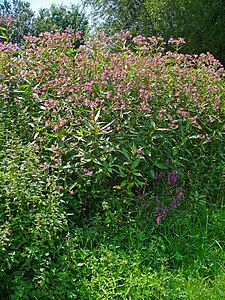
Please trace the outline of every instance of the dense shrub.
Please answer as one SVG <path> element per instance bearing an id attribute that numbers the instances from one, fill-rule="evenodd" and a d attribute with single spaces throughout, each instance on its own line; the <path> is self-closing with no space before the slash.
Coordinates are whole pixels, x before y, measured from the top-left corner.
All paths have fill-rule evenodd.
<path id="1" fill-rule="evenodd" d="M 177 50 L 184 43 L 182 39 L 170 40 L 176 51 L 164 53 L 164 41 L 158 37 L 146 38 L 139 36 L 133 39 L 128 33 L 111 37 L 102 34 L 89 40 L 77 50 L 72 47 L 80 35 L 67 32 L 44 33 L 37 37 L 25 37 L 26 43 L 21 49 L 11 44 L 0 44 L 0 66 L 1 126 L 4 131 L 1 135 L 1 222 L 2 234 L 0 239 L 2 248 L 1 267 L 4 283 L 12 295 L 15 287 L 15 297 L 9 299 L 28 299 L 32 295 L 27 292 L 44 285 L 40 295 L 36 293 L 35 298 L 55 299 L 58 294 L 75 299 L 75 294 L 67 295 L 67 286 L 77 285 L 72 280 L 66 285 L 65 274 L 77 273 L 70 263 L 75 255 L 66 234 L 77 225 L 81 225 L 91 217 L 96 216 L 108 224 L 123 224 L 130 218 L 137 215 L 152 224 L 160 222 L 179 208 L 191 214 L 198 205 L 220 203 L 225 197 L 224 170 L 225 150 L 224 129 L 225 114 L 224 91 L 224 69 L 209 53 L 196 56 L 179 54 Z M 45 283 L 56 290 L 55 272 L 65 280 L 65 289 L 48 296 Z M 57 267 L 63 260 L 66 261 L 61 274 Z"/>
<path id="2" fill-rule="evenodd" d="M 111 38 L 104 35 L 91 39 L 78 50 L 73 49 L 74 39 L 80 37 L 68 31 L 62 34 L 58 32 L 54 34 L 46 33 L 37 38 L 27 37 L 25 46 L 20 51 L 18 56 L 13 55 L 15 46 L 2 44 L 1 82 L 6 114 L 14 120 L 18 135 L 30 141 L 35 141 L 36 153 L 41 159 L 40 167 L 54 175 L 70 211 L 86 214 L 97 210 L 103 201 L 109 201 L 111 207 L 116 197 L 127 206 L 140 205 L 139 199 L 150 212 L 157 210 L 159 215 L 165 215 L 170 208 L 174 209 L 182 198 L 191 205 L 189 197 L 197 192 L 213 202 L 217 201 L 223 197 L 222 179 L 224 168 L 224 68 L 209 54 L 193 56 L 169 52 L 163 53 L 163 43 L 162 39 L 138 37 L 134 38 L 132 45 L 128 41 L 132 39 L 128 33 Z M 177 49 L 184 41 L 180 39 L 170 41 Z"/>

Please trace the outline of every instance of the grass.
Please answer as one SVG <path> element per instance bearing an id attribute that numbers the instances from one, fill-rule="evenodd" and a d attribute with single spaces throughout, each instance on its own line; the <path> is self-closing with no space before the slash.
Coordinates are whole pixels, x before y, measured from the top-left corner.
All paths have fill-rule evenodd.
<path id="1" fill-rule="evenodd" d="M 225 291 L 224 282 L 224 265 L 225 259 L 224 248 L 224 229 L 225 217 L 223 209 L 210 212 L 206 210 L 205 214 L 200 217 L 196 211 L 195 221 L 193 218 L 194 214 L 181 218 L 177 214 L 173 220 L 161 226 L 156 230 L 142 227 L 140 220 L 126 220 L 125 224 L 111 225 L 106 228 L 100 227 L 99 220 L 93 221 L 93 226 L 87 225 L 85 228 L 74 230 L 75 238 L 77 245 L 76 260 L 78 254 L 80 261 L 78 267 L 83 275 L 78 299 L 223 299 Z"/>

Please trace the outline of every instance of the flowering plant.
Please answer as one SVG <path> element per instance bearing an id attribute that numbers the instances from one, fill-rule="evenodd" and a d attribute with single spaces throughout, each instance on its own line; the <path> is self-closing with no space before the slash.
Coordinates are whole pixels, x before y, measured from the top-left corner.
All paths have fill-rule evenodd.
<path id="1" fill-rule="evenodd" d="M 40 159 L 39 168 L 44 168 L 46 172 L 55 176 L 58 187 L 67 206 L 77 217 L 82 214 L 84 218 L 102 208 L 102 203 L 106 198 L 112 206 L 114 197 L 119 197 L 124 205 L 122 211 L 129 210 L 143 200 L 142 192 L 145 188 L 145 207 L 157 222 L 171 210 L 177 208 L 178 202 L 188 203 L 190 194 L 197 190 L 213 200 L 220 197 L 223 174 L 224 152 L 224 68 L 211 54 L 191 55 L 178 54 L 178 50 L 184 39 L 170 40 L 177 48 L 175 52 L 165 52 L 164 48 L 165 42 L 160 38 L 147 38 L 139 36 L 132 39 L 129 33 L 108 36 L 103 33 L 87 40 L 85 44 L 76 49 L 73 45 L 80 35 L 68 30 L 63 33 L 44 33 L 37 37 L 27 36 L 18 56 L 14 55 L 16 45 L 1 44 L 1 57 L 0 74 L 1 94 L 3 98 L 2 109 L 15 120 L 17 134 L 27 142 L 32 142 L 37 155 Z"/>

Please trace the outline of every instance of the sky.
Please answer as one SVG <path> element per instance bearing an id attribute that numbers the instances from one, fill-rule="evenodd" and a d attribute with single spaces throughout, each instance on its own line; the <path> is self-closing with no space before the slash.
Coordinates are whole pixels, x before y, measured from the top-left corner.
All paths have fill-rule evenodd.
<path id="1" fill-rule="evenodd" d="M 40 8 L 50 8 L 51 4 L 56 4 L 58 5 L 62 3 L 63 4 L 67 6 L 71 6 L 69 5 L 73 4 L 77 5 L 82 3 L 81 2 L 80 0 L 27 0 L 30 4 L 31 9 L 36 12 L 38 12 Z"/>

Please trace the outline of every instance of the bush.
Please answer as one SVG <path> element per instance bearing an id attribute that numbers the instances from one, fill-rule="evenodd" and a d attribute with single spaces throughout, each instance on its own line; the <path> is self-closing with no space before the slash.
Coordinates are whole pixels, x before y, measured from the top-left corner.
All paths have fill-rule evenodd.
<path id="1" fill-rule="evenodd" d="M 224 179 L 224 119 L 224 69 L 210 54 L 194 55 L 184 55 L 176 52 L 183 40 L 170 40 L 178 48 L 173 52 L 163 52 L 163 39 L 138 37 L 132 39 L 128 33 L 111 37 L 102 34 L 89 40 L 78 49 L 72 48 L 78 36 L 69 31 L 62 33 L 46 33 L 36 37 L 25 37 L 26 43 L 21 49 L 11 44 L 0 44 L 1 62 L 0 66 L 1 106 L 2 127 L 6 133 L 1 135 L 1 211 L 2 243 L 1 268 L 4 275 L 4 284 L 11 292 L 15 288 L 18 293 L 12 299 L 29 298 L 31 294 L 27 292 L 45 283 L 55 287 L 53 269 L 63 259 L 70 261 L 69 245 L 64 247 L 66 233 L 97 215 L 107 224 L 123 224 L 132 217 L 146 220 L 150 224 L 159 223 L 179 208 L 190 214 L 202 203 L 215 204 L 223 201 L 225 188 Z M 61 275 L 75 271 L 67 262 Z M 47 291 L 42 290 L 36 298 L 46 297 Z M 61 295 L 73 284 L 70 280 Z M 69 254 L 63 255 L 66 248 Z"/>

